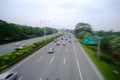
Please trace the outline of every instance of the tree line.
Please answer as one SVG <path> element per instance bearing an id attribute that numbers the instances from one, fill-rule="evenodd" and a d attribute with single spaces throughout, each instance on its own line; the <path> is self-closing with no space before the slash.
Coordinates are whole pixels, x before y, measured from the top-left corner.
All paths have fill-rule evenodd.
<path id="1" fill-rule="evenodd" d="M 57 33 L 57 29 L 52 28 L 48 27 L 41 28 L 39 27 L 34 27 L 23 25 L 22 25 L 11 23 L 5 22 L 7 21 L 0 20 L 0 42 L 10 41 L 14 41 L 19 40 L 26 39 L 34 37 L 40 37 L 45 35 L 46 34 L 47 35 L 55 33 Z"/>
<path id="2" fill-rule="evenodd" d="M 120 57 L 120 31 L 116 32 L 112 31 L 101 31 L 103 30 L 99 31 L 93 31 L 93 30 L 90 24 L 86 23 L 80 23 L 76 24 L 74 31 L 74 34 L 77 35 L 75 36 L 82 39 L 83 37 L 83 36 L 87 35 L 88 36 L 97 36 L 101 37 L 101 47 L 100 45 L 101 49 L 101 52 L 107 53 L 109 55 L 114 55 L 118 57 Z"/>

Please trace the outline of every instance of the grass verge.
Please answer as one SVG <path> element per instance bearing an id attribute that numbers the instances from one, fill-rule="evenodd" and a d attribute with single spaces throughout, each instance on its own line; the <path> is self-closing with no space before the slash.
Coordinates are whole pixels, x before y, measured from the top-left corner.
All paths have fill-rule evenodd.
<path id="1" fill-rule="evenodd" d="M 96 51 L 91 49 L 85 45 L 81 43 L 81 41 L 79 38 L 78 41 L 79 41 L 86 52 L 90 57 L 92 60 L 96 65 L 101 72 L 105 78 L 105 80 L 120 80 L 120 74 L 116 72 L 116 71 L 120 70 L 120 66 L 118 65 L 111 64 L 106 62 L 102 60 L 97 58 L 96 55 Z"/>

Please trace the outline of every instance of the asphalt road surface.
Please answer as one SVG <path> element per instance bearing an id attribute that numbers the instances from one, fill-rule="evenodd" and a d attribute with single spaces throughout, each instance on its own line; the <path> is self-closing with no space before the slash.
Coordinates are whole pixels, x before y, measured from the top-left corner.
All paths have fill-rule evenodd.
<path id="1" fill-rule="evenodd" d="M 36 52 L 13 67 L 9 70 L 7 71 L 15 71 L 19 73 L 20 77 L 20 79 L 18 80 L 47 80 L 47 78 L 51 78 L 55 77 L 60 79 L 58 80 L 105 80 L 99 71 L 90 59 L 82 48 L 80 44 L 77 42 L 75 42 L 75 38 L 74 36 L 70 37 L 72 38 L 66 37 L 71 34 L 66 34 L 65 36 L 64 34 L 63 40 L 61 40 L 61 36 L 58 40 L 60 44 L 58 47 L 55 42 L 52 42 L 46 46 Z M 56 51 L 52 54 L 49 54 L 48 52 L 49 48 L 54 48 L 55 50 Z M 65 46 L 62 45 L 62 43 L 65 43 Z M 68 38 L 67 39 L 67 40 L 64 39 Z M 71 41 L 71 43 L 68 42 Z"/>
<path id="2" fill-rule="evenodd" d="M 9 52 L 12 52 L 15 48 L 19 47 L 15 45 L 18 44 L 25 44 L 27 46 L 34 43 L 42 40 L 46 38 L 45 37 L 44 35 L 43 37 L 35 38 L 24 40 L 10 43 L 4 45 L 0 45 L 0 55 L 3 55 Z M 53 36 L 58 35 L 56 34 L 52 34 L 54 35 L 50 35 L 46 36 L 47 38 Z M 58 34 L 59 34 L 59 33 L 58 32 Z"/>

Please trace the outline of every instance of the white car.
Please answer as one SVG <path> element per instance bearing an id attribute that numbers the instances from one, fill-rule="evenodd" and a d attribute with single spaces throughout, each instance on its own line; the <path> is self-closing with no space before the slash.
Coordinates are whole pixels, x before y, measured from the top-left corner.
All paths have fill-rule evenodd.
<path id="1" fill-rule="evenodd" d="M 14 48 L 17 50 L 23 49 L 23 47 L 21 46 L 16 47 L 18 48 Z"/>
<path id="2" fill-rule="evenodd" d="M 48 53 L 54 53 L 55 52 L 54 48 L 49 48 Z"/>
<path id="3" fill-rule="evenodd" d="M 0 75 L 0 80 L 18 80 L 19 76 L 18 78 L 18 73 L 16 72 L 7 72 Z"/>
<path id="4" fill-rule="evenodd" d="M 21 44 L 22 43 L 17 43 L 16 46 L 20 46 Z"/>
<path id="5" fill-rule="evenodd" d="M 64 47 L 66 45 L 64 41 L 62 44 Z"/>

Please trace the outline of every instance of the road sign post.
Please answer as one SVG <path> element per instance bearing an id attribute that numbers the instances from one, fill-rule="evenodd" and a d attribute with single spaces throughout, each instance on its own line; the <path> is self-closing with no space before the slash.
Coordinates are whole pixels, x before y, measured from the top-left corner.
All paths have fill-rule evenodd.
<path id="1" fill-rule="evenodd" d="M 100 52 L 100 46 L 101 42 L 100 44 L 100 38 L 98 37 L 88 36 L 84 36 L 82 41 L 84 45 L 85 44 L 92 44 L 97 45 L 97 57 L 99 60 Z"/>
<path id="2" fill-rule="evenodd" d="M 99 37 L 98 36 L 98 40 L 97 51 L 97 58 L 100 59 L 100 47 L 101 41 Z"/>

